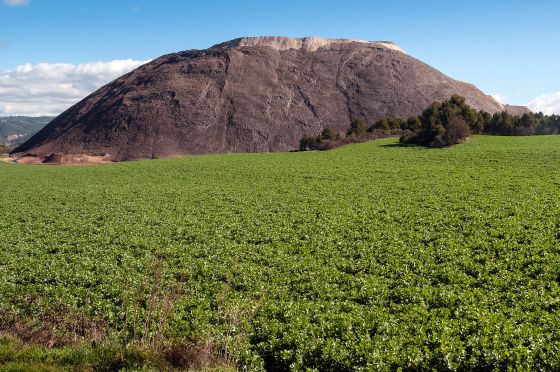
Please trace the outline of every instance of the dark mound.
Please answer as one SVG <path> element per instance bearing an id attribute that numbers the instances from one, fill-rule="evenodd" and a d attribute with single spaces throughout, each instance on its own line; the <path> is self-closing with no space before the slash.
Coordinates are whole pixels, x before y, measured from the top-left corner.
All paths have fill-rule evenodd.
<path id="1" fill-rule="evenodd" d="M 15 154 L 33 153 L 43 157 L 52 154 L 106 154 L 116 161 L 193 154 L 239 152 L 283 151 L 296 150 L 303 134 L 319 134 L 325 126 L 343 132 L 354 118 L 364 117 L 369 124 L 384 116 L 405 118 L 419 114 L 432 102 L 445 100 L 453 94 L 463 95 L 472 107 L 493 113 L 506 108 L 472 85 L 454 80 L 408 55 L 391 43 L 316 38 L 294 39 L 279 37 L 238 39 L 203 50 L 186 51 L 163 56 L 119 78 L 98 90 L 59 116 L 24 144 L 14 150 Z"/>

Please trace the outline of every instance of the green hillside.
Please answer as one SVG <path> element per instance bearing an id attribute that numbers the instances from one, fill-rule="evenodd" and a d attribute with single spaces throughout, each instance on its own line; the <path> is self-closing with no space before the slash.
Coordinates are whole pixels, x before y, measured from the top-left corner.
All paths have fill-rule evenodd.
<path id="1" fill-rule="evenodd" d="M 560 369 L 560 136 L 510 137 L 475 136 L 470 142 L 444 150 L 400 146 L 394 138 L 320 152 L 213 155 L 90 166 L 35 166 L 0 163 L 0 325 L 3 333 L 20 339 L 0 338 L 0 367 L 29 365 L 74 368 L 86 365 L 104 368 L 246 366 L 250 369 L 288 370 L 314 370 L 477 369 Z M 19 343 L 55 346 L 24 354 Z"/>

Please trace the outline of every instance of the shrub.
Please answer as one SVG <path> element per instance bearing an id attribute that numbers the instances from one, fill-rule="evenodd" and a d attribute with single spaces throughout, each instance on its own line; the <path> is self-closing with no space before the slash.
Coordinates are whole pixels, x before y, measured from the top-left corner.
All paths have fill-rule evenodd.
<path id="1" fill-rule="evenodd" d="M 376 129 L 379 130 L 389 130 L 390 126 L 389 125 L 389 119 L 385 118 L 381 118 L 381 119 L 377 121 L 370 127 L 369 126 L 369 131 L 372 132 Z"/>
<path id="2" fill-rule="evenodd" d="M 315 150 L 319 149 L 319 147 L 321 143 L 321 136 L 314 137 L 314 136 L 305 135 L 301 138 L 300 143 L 300 151 L 308 151 Z"/>
<path id="3" fill-rule="evenodd" d="M 400 137 L 399 142 L 402 143 L 406 144 L 409 143 L 416 143 L 415 134 L 413 131 L 407 129 L 406 131 L 405 129 Z"/>
<path id="4" fill-rule="evenodd" d="M 330 128 L 328 127 L 324 129 L 321 134 L 321 140 L 328 140 L 335 141 L 340 139 L 340 134 L 336 132 L 335 132 Z"/>
<path id="5" fill-rule="evenodd" d="M 379 120 L 373 125 L 373 126 L 369 128 L 370 133 L 371 132 L 374 130 L 389 130 L 390 128 L 389 118 L 383 118 Z"/>
<path id="6" fill-rule="evenodd" d="M 464 142 L 471 134 L 470 128 L 466 121 L 458 117 L 455 117 L 451 119 L 446 127 L 439 144 L 444 147 L 450 146 Z"/>
<path id="7" fill-rule="evenodd" d="M 402 129 L 403 126 L 405 122 L 401 119 L 397 118 L 383 118 L 379 120 L 367 130 L 371 132 L 375 130 L 387 131 L 392 130 Z"/>
<path id="8" fill-rule="evenodd" d="M 422 126 L 422 124 L 419 117 L 418 116 L 415 116 L 411 117 L 405 122 L 401 128 L 401 129 L 410 131 L 414 132 L 420 130 Z"/>
<path id="9" fill-rule="evenodd" d="M 401 143 L 410 143 L 432 147 L 444 147 L 463 142 L 470 134 L 473 127 L 478 129 L 480 124 L 479 121 L 481 117 L 476 111 L 467 105 L 465 99 L 455 94 L 448 100 L 441 103 L 435 102 L 423 112 L 421 116 L 416 119 L 410 118 L 406 124 L 416 129 L 410 129 L 412 133 L 401 137 Z"/>
<path id="10" fill-rule="evenodd" d="M 393 130 L 402 129 L 403 125 L 404 125 L 405 121 L 399 118 L 393 118 L 389 120 L 389 126 L 391 130 Z"/>
<path id="11" fill-rule="evenodd" d="M 351 122 L 350 127 L 347 132 L 348 137 L 349 136 L 357 136 L 365 134 L 368 130 L 367 124 L 363 118 L 358 118 Z"/>

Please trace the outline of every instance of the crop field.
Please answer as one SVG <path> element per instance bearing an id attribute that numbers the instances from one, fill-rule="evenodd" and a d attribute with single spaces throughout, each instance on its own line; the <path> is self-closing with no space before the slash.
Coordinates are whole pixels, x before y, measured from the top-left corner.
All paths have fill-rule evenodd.
<path id="1" fill-rule="evenodd" d="M 341 371 L 360 370 L 431 369 L 449 370 L 560 369 L 560 136 L 510 137 L 475 136 L 470 142 L 446 150 L 400 146 L 397 139 L 386 139 L 324 152 L 212 155 L 90 166 L 37 166 L 0 163 L 0 325 L 4 338 L 0 337 L 0 365 L 17 367 L 26 362 L 75 369 L 79 355 L 94 354 L 104 345 L 184 350 L 166 358 L 170 365 L 205 366 L 200 358 L 217 358 L 226 365 L 249 369 Z M 131 357 L 105 369 L 157 367 L 157 362 Z M 11 350 L 20 342 L 40 348 L 32 357 Z M 200 363 L 177 360 L 186 355 Z"/>

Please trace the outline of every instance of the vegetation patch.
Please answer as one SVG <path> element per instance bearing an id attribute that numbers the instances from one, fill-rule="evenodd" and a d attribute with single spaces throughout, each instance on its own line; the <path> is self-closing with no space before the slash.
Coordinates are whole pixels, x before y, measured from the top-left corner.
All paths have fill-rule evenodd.
<path id="1" fill-rule="evenodd" d="M 0 334 L 0 370 L 5 371 L 114 371 L 122 370 L 169 371 L 191 370 L 217 371 L 235 371 L 234 367 L 215 358 L 211 348 L 188 346 L 176 346 L 163 350 L 158 350 L 142 347 L 136 345 L 126 346 L 115 344 L 99 344 L 95 343 L 79 346 L 68 346 L 53 348 L 27 343 L 6 334 Z"/>
<path id="2" fill-rule="evenodd" d="M 147 369 L 220 367 L 221 363 L 249 369 L 300 370 L 559 370 L 560 337 L 560 136 L 507 137 L 474 135 L 465 145 L 436 150 L 420 146 L 402 146 L 395 137 L 321 152 L 215 155 L 80 167 L 45 167 L 0 163 L 0 326 L 9 337 L 0 342 L 0 369 L 92 369 Z"/>
<path id="3" fill-rule="evenodd" d="M 515 116 L 505 111 L 496 113 L 492 115 L 484 111 L 477 111 L 467 104 L 465 98 L 454 94 L 449 100 L 442 102 L 435 102 L 420 115 L 411 117 L 406 120 L 398 118 L 382 118 L 369 127 L 363 117 L 353 120 L 344 137 L 327 127 L 319 136 L 304 135 L 300 142 L 300 151 L 319 150 L 328 150 L 351 143 L 359 143 L 382 138 L 400 136 L 400 142 L 404 144 L 411 144 L 437 148 L 448 147 L 465 142 L 470 137 L 472 133 L 493 135 L 516 136 L 560 134 L 560 115 L 554 115 L 548 116 L 541 113 L 526 113 L 521 116 Z"/>

